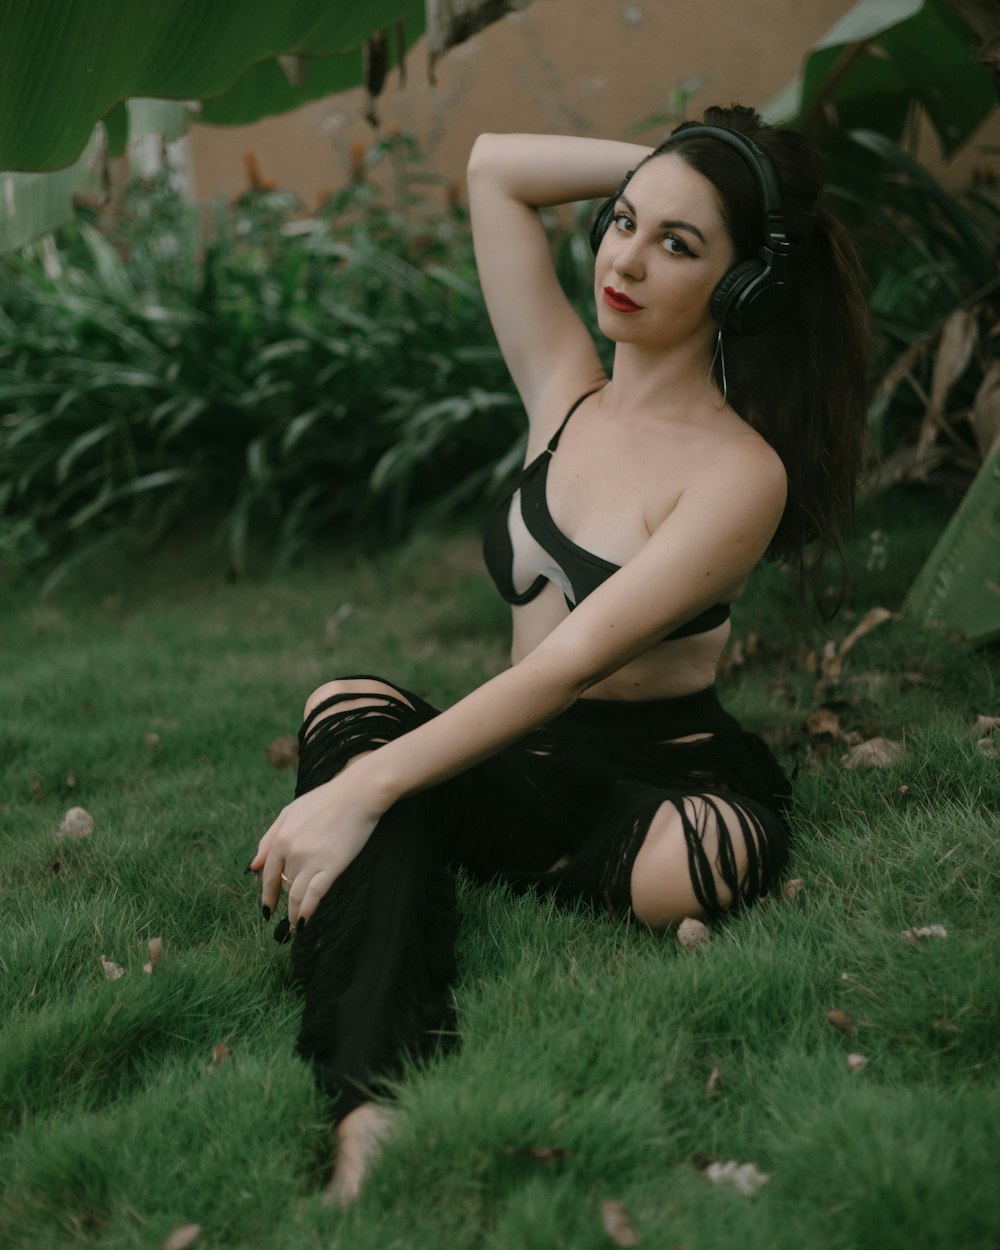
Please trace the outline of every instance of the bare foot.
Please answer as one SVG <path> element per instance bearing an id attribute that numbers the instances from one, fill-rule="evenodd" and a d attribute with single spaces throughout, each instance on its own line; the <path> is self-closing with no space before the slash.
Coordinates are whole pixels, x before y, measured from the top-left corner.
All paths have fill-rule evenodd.
<path id="1" fill-rule="evenodd" d="M 391 1133 L 395 1123 L 395 1114 L 388 1109 L 368 1101 L 358 1106 L 341 1121 L 337 1129 L 337 1154 L 333 1173 L 323 1195 L 324 1204 L 347 1207 L 356 1200 L 373 1163 L 380 1153 L 382 1144 Z"/>

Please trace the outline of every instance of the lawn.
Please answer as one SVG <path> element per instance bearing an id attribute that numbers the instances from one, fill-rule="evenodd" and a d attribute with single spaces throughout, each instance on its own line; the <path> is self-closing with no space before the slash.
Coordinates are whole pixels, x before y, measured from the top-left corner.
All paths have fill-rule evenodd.
<path id="1" fill-rule="evenodd" d="M 845 614 L 823 633 L 796 607 L 787 573 L 763 569 L 734 616 L 734 648 L 720 684 L 725 703 L 769 741 L 794 776 L 798 802 L 790 889 L 713 931 L 703 948 L 491 889 L 461 888 L 460 1051 L 408 1075 L 399 1087 L 400 1126 L 359 1205 L 345 1214 L 319 1202 L 331 1148 L 322 1104 L 292 1047 L 299 1005 L 282 948 L 261 921 L 255 880 L 241 872 L 270 817 L 289 796 L 292 776 L 265 761 L 268 743 L 295 730 L 304 696 L 320 681 L 344 672 L 382 673 L 442 704 L 504 664 L 504 612 L 481 570 L 476 542 L 463 532 L 373 558 L 335 551 L 313 555 L 293 572 L 228 582 L 197 548 L 160 553 L 143 567 L 107 565 L 44 601 L 29 587 L 6 587 L 0 614 L 0 883 L 5 901 L 0 920 L 0 1243 L 6 1247 L 158 1248 L 181 1225 L 200 1224 L 197 1247 L 594 1248 L 634 1243 L 673 1250 L 991 1249 L 1000 1244 L 1000 729 L 976 728 L 977 716 L 1000 717 L 1000 653 L 970 651 L 948 632 L 889 619 L 858 639 L 831 678 L 830 654 L 874 606 L 895 609 L 945 517 L 932 499 L 900 494 L 863 518 L 848 552 L 852 581 Z M 878 737 L 900 745 L 888 767 L 848 769 L 841 763 L 855 741 Z M 751 1164 L 768 1178 L 752 1195 L 713 1180 L 711 1162 Z M 88 837 L 59 837 L 64 812 L 79 805 L 95 822 Z M 162 956 L 148 974 L 149 939 L 162 938 Z M 609 1233 L 610 1201 L 625 1205 Z"/>

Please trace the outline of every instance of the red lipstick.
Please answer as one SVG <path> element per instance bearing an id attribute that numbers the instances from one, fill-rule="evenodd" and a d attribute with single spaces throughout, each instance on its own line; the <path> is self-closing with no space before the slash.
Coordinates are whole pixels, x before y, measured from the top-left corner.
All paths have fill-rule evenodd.
<path id="1" fill-rule="evenodd" d="M 606 305 L 618 312 L 634 312 L 640 310 L 640 306 L 624 294 L 609 286 L 603 289 L 603 298 Z"/>

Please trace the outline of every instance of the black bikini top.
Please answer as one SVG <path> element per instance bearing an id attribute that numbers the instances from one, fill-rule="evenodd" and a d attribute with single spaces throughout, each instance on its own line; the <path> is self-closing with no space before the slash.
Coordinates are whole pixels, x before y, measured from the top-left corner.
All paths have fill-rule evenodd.
<path id="1" fill-rule="evenodd" d="M 513 605 L 524 605 L 538 596 L 547 582 L 552 581 L 562 589 L 570 611 L 621 567 L 572 543 L 555 524 L 547 506 L 546 487 L 549 462 L 569 419 L 584 400 L 596 391 L 590 391 L 576 400 L 545 449 L 526 466 L 512 488 L 498 503 L 485 533 L 483 547 L 485 564 L 502 597 Z M 515 556 L 512 527 L 526 531 L 526 544 L 537 543 L 537 575 L 525 591 L 517 592 L 514 582 Z M 723 623 L 730 617 L 730 604 L 720 603 L 711 606 L 667 635 L 663 640 L 673 640 L 707 631 Z M 519 496 L 520 508 L 514 508 L 514 496 Z"/>

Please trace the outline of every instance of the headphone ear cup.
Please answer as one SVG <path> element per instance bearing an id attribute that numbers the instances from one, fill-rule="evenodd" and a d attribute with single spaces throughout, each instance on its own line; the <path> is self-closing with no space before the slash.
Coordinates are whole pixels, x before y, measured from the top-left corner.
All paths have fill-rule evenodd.
<path id="1" fill-rule="evenodd" d="M 711 296 L 710 310 L 717 324 L 724 330 L 740 330 L 738 311 L 740 298 L 754 282 L 758 278 L 763 274 L 765 267 L 759 259 L 750 259 L 737 264 L 726 273 L 717 285 Z"/>
<path id="2" fill-rule="evenodd" d="M 589 241 L 593 254 L 597 254 L 600 244 L 612 221 L 614 208 L 620 193 L 616 193 L 600 205 L 591 223 L 589 231 Z"/>

